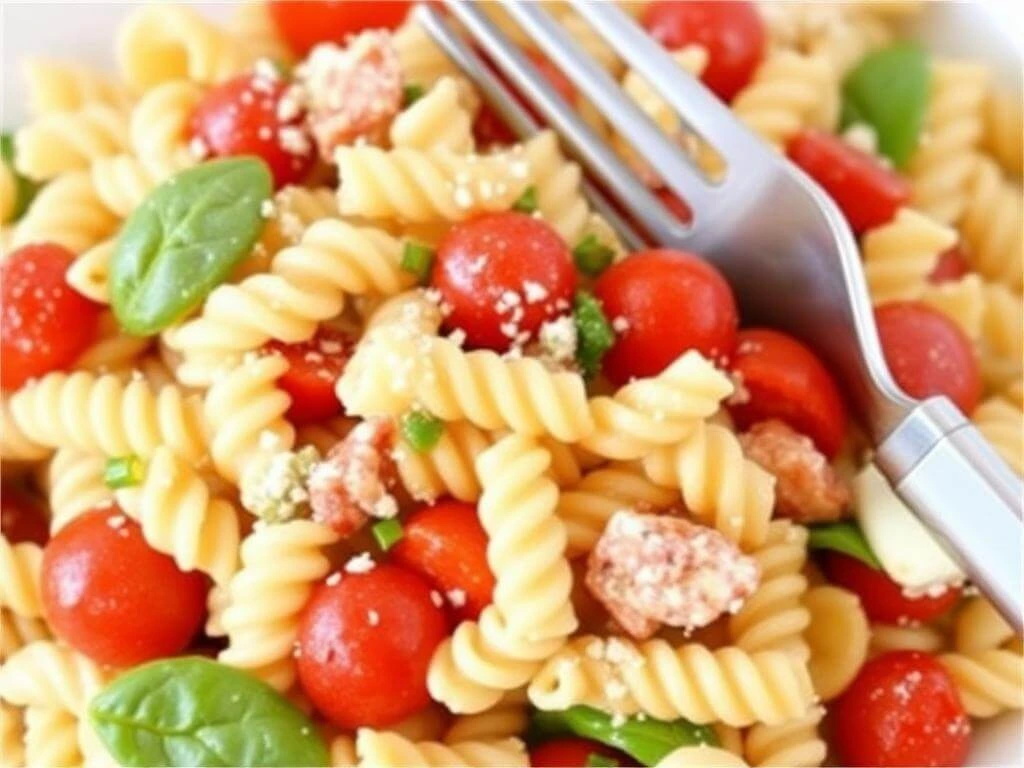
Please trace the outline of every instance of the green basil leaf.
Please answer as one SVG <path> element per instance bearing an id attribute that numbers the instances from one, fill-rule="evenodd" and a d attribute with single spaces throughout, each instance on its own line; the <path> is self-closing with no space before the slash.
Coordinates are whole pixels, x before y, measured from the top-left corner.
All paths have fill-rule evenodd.
<path id="1" fill-rule="evenodd" d="M 132 334 L 147 335 L 159 332 L 198 306 L 249 252 L 261 234 L 265 222 L 260 210 L 272 193 L 272 176 L 263 161 L 253 157 L 238 157 L 209 162 L 175 175 L 155 189 L 129 218 L 120 235 L 110 268 L 110 285 L 113 311 L 121 325 Z"/>
<path id="2" fill-rule="evenodd" d="M 646 717 L 616 718 L 605 712 L 586 706 L 575 706 L 563 711 L 536 711 L 531 722 L 530 735 L 531 741 L 541 741 L 567 733 L 593 740 L 627 753 L 644 765 L 653 766 L 671 752 L 682 746 L 705 745 L 718 746 L 719 742 L 713 728 L 697 725 L 683 718 L 668 722 Z"/>
<path id="3" fill-rule="evenodd" d="M 183 657 L 149 663 L 122 675 L 94 698 L 89 707 L 90 722 L 114 758 L 123 766 L 148 766 L 167 768 L 174 766 L 322 766 L 330 764 L 326 748 L 314 725 L 301 711 L 266 684 L 238 670 L 202 657 Z"/>
<path id="4" fill-rule="evenodd" d="M 15 144 L 13 135 L 7 132 L 0 134 L 0 159 L 10 170 L 15 182 L 15 192 L 14 205 L 9 218 L 10 222 L 18 221 L 28 207 L 38 190 L 40 185 L 17 172 L 15 168 Z"/>
<path id="5" fill-rule="evenodd" d="M 902 42 L 870 54 L 847 76 L 842 88 L 843 100 L 842 119 L 844 128 L 856 121 L 866 122 L 873 126 L 877 134 L 879 151 L 891 160 L 897 168 L 903 168 L 916 149 L 928 106 L 931 75 L 931 63 L 927 51 L 917 43 Z"/>
<path id="6" fill-rule="evenodd" d="M 867 565 L 877 570 L 882 570 L 881 563 L 877 560 L 859 526 L 854 521 L 843 521 L 839 522 L 815 525 L 809 526 L 808 548 L 815 549 L 836 551 L 855 558 Z"/>
<path id="7" fill-rule="evenodd" d="M 590 379 L 599 373 L 603 356 L 615 343 L 615 333 L 603 311 L 600 301 L 589 292 L 581 290 L 574 296 L 573 316 L 577 331 L 577 342 L 576 359 L 585 378 Z"/>

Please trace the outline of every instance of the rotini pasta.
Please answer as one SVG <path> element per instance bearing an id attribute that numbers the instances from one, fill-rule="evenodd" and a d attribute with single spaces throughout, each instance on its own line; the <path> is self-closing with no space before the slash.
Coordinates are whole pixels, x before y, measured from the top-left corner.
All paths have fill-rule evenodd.
<path id="1" fill-rule="evenodd" d="M 1015 472 L 1024 477 L 1024 411 L 1001 398 L 993 397 L 980 404 L 972 414 L 972 419 L 982 434 Z"/>
<path id="2" fill-rule="evenodd" d="M 70 64 L 55 59 L 34 58 L 26 60 L 23 67 L 25 78 L 29 114 L 39 116 L 54 113 L 75 111 L 87 105 L 104 105 L 120 108 L 128 106 L 130 102 L 130 95 L 116 80 L 105 73 L 80 64 Z"/>
<path id="3" fill-rule="evenodd" d="M 114 493 L 104 482 L 105 458 L 100 454 L 83 452 L 70 448 L 61 448 L 54 454 L 47 469 L 47 484 L 48 499 L 51 512 L 50 525 L 51 534 L 55 534 L 74 518 L 87 511 L 113 502 Z"/>
<path id="4" fill-rule="evenodd" d="M 404 82 L 427 88 L 443 77 L 460 75 L 460 71 L 420 25 L 413 20 L 407 20 L 391 37 L 400 62 Z"/>
<path id="5" fill-rule="evenodd" d="M 862 241 L 865 275 L 874 302 L 880 303 L 893 299 L 911 297 L 923 290 L 927 276 L 934 269 L 939 255 L 957 242 L 957 231 L 913 210 L 905 208 L 899 210 L 892 221 L 867 233 Z"/>
<path id="6" fill-rule="evenodd" d="M 1008 710 L 1020 710 L 1024 705 L 1024 656 L 1012 650 L 989 649 L 965 653 L 948 653 L 940 656 L 939 660 L 950 674 L 957 689 L 962 703 L 968 715 L 978 718 L 988 718 Z"/>
<path id="7" fill-rule="evenodd" d="M 748 764 L 737 755 L 725 749 L 709 746 L 698 745 L 677 748 L 656 763 L 656 768 L 742 768 Z"/>
<path id="8" fill-rule="evenodd" d="M 134 370 L 135 365 L 152 344 L 151 338 L 132 335 L 122 329 L 112 312 L 108 310 L 100 315 L 97 330 L 97 338 L 75 361 L 72 367 L 77 370 L 91 371 L 98 374 L 109 373 L 117 373 L 121 374 Z"/>
<path id="9" fill-rule="evenodd" d="M 159 180 L 138 157 L 125 153 L 95 158 L 91 166 L 91 177 L 97 193 L 104 206 L 121 218 L 126 218 L 140 205 L 156 186 Z"/>
<path id="10" fill-rule="evenodd" d="M 1004 178 L 996 164 L 986 156 L 974 159 L 963 185 L 963 214 L 959 221 L 959 226 L 970 248 L 967 257 L 972 267 L 989 279 L 1004 283 L 1020 292 L 1024 270 L 1024 196 L 1019 183 L 1013 183 Z"/>
<path id="11" fill-rule="evenodd" d="M 545 131 L 523 145 L 523 154 L 527 161 L 529 169 L 529 181 L 536 190 L 537 208 L 542 218 L 553 227 L 570 246 L 577 245 L 590 221 L 590 209 L 581 189 L 582 171 L 576 163 L 566 160 L 559 147 L 557 139 L 551 131 Z"/>
<path id="12" fill-rule="evenodd" d="M 490 436 L 483 430 L 466 421 L 445 423 L 443 435 L 428 453 L 418 453 L 401 440 L 394 449 L 394 456 L 402 484 L 415 500 L 432 501 L 446 494 L 463 501 L 477 501 L 482 490 L 475 469 L 475 459 L 491 445 Z"/>
<path id="13" fill-rule="evenodd" d="M 10 400 L 5 393 L 0 397 L 0 458 L 6 468 L 13 462 L 35 462 L 46 458 L 52 452 L 49 448 L 34 441 L 20 428 L 15 420 L 10 407 Z"/>
<path id="14" fill-rule="evenodd" d="M 45 115 L 21 129 L 16 133 L 17 165 L 19 172 L 33 179 L 49 180 L 69 171 L 88 168 L 93 161 L 125 151 L 129 142 L 127 113 L 113 107 L 89 104 L 73 112 L 62 112 Z"/>
<path id="15" fill-rule="evenodd" d="M 449 744 L 434 742 L 413 742 L 397 734 L 363 728 L 358 731 L 355 746 L 360 766 L 379 768 L 414 766 L 418 768 L 441 768 L 469 766 L 484 768 L 490 767 L 527 766 L 529 762 L 525 747 L 519 739 L 512 738 L 492 741 L 472 741 Z"/>
<path id="16" fill-rule="evenodd" d="M 804 597 L 803 602 L 810 614 L 810 622 L 804 635 L 811 651 L 808 666 L 815 689 L 821 700 L 827 701 L 839 695 L 853 680 L 867 659 L 871 635 L 866 615 L 856 595 L 841 588 L 829 585 L 813 587 Z"/>
<path id="17" fill-rule="evenodd" d="M 116 230 L 118 220 L 114 214 L 107 209 L 98 195 L 88 171 L 76 171 L 64 174 L 44 187 L 36 196 L 23 217 L 14 228 L 11 245 L 16 248 L 34 242 L 55 242 L 76 253 L 84 251 L 108 238 Z"/>
<path id="18" fill-rule="evenodd" d="M 393 146 L 425 151 L 442 150 L 457 153 L 471 153 L 474 147 L 472 128 L 473 115 L 462 106 L 459 87 L 454 77 L 443 77 L 436 82 L 427 93 L 397 116 L 390 127 L 390 139 Z"/>
<path id="19" fill-rule="evenodd" d="M 287 64 L 293 63 L 294 56 L 286 43 L 281 37 L 268 10 L 268 3 L 264 0 L 246 0 L 235 5 L 229 28 L 235 38 L 241 42 L 252 59 L 265 58 Z"/>
<path id="20" fill-rule="evenodd" d="M 1018 95 L 1009 90 L 994 88 L 989 94 L 986 104 L 983 142 L 985 147 L 1006 171 L 1019 177 L 1022 172 L 1022 143 L 1019 138 L 1024 134 L 1024 110 Z"/>
<path id="21" fill-rule="evenodd" d="M 0 698 L 21 707 L 64 710 L 78 717 L 82 716 L 89 701 L 108 681 L 111 674 L 77 651 L 49 640 L 40 640 L 27 645 L 13 654 L 0 669 Z"/>
<path id="22" fill-rule="evenodd" d="M 970 598 L 957 613 L 953 625 L 953 645 L 958 653 L 971 653 L 1001 647 L 1014 637 L 1014 631 L 988 600 L 980 596 Z"/>
<path id="23" fill-rule="evenodd" d="M 914 625 L 902 626 L 873 623 L 870 628 L 869 655 L 872 657 L 881 653 L 898 650 L 912 650 L 933 653 L 942 649 L 946 645 L 946 640 L 942 632 L 937 628 L 926 625 Z"/>
<path id="24" fill-rule="evenodd" d="M 33 618 L 22 616 L 6 608 L 0 608 L 0 665 L 25 645 L 40 640 L 50 639 L 51 635 L 44 619 L 40 618 Z"/>
<path id="25" fill-rule="evenodd" d="M 12 544 L 4 534 L 0 539 L 0 599 L 0 607 L 7 608 L 21 616 L 29 618 L 39 617 L 43 615 L 41 592 L 41 576 L 43 552 L 40 545 L 30 542 Z"/>
<path id="26" fill-rule="evenodd" d="M 25 760 L 27 766 L 76 766 L 82 764 L 83 756 L 79 747 L 78 734 L 78 719 L 74 714 L 62 709 L 38 707 L 28 707 L 24 713 L 25 731 L 24 738 Z"/>
<path id="27" fill-rule="evenodd" d="M 924 284 L 921 289 L 919 300 L 944 314 L 956 324 L 970 340 L 977 342 L 981 335 L 984 316 L 986 309 L 986 284 L 977 274 L 969 274 L 960 278 L 936 284 L 929 282 Z"/>
<path id="28" fill-rule="evenodd" d="M 142 168 L 129 168 L 137 181 L 144 171 L 154 183 L 159 181 L 176 172 L 194 165 L 197 159 L 189 144 L 191 118 L 203 94 L 203 89 L 194 83 L 183 80 L 173 80 L 148 90 L 133 109 L 130 120 L 130 136 L 131 146 Z"/>
<path id="29" fill-rule="evenodd" d="M 0 764 L 5 768 L 19 768 L 25 764 L 24 745 L 24 728 L 22 711 L 0 700 Z"/>
<path id="30" fill-rule="evenodd" d="M 981 342 L 979 346 L 982 378 L 991 390 L 1001 390 L 1020 378 L 1024 359 L 1024 305 L 1019 294 L 1004 285 L 990 283 L 985 286 L 985 311 L 982 319 Z"/>
<path id="31" fill-rule="evenodd" d="M 744 739 L 744 756 L 751 766 L 785 766 L 791 768 L 819 766 L 824 763 L 827 752 L 826 744 L 818 733 L 818 726 L 825 713 L 824 708 L 815 706 L 811 708 L 806 714 L 784 723 L 776 725 L 757 724 L 750 728 Z"/>
<path id="32" fill-rule="evenodd" d="M 525 689 L 510 692 L 491 708 L 481 713 L 457 716 L 444 733 L 443 741 L 448 744 L 454 744 L 470 741 L 494 741 L 516 737 L 526 731 L 529 719 L 528 702 Z"/>
<path id="33" fill-rule="evenodd" d="M 109 288 L 108 283 L 109 265 L 116 246 L 116 238 L 111 237 L 89 248 L 80 254 L 69 267 L 66 273 L 66 280 L 73 289 L 87 298 L 98 303 L 109 304 Z"/>

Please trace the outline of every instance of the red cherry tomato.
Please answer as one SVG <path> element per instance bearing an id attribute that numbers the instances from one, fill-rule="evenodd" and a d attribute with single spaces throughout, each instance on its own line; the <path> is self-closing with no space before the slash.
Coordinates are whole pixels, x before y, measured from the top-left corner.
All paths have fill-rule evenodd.
<path id="1" fill-rule="evenodd" d="M 765 29 L 759 13 L 754 3 L 741 0 L 661 0 L 649 4 L 642 18 L 643 25 L 651 35 L 669 50 L 677 50 L 689 44 L 699 44 L 708 51 L 709 62 L 702 76 L 703 82 L 724 101 L 730 101 L 751 79 L 762 58 L 765 45 Z"/>
<path id="2" fill-rule="evenodd" d="M 931 655 L 914 651 L 895 651 L 878 656 L 863 667 L 853 682 L 833 704 L 834 742 L 841 765 L 853 766 L 965 766 L 970 743 L 971 725 L 958 696 L 955 684 L 940 663 Z"/>
<path id="3" fill-rule="evenodd" d="M 316 45 L 323 42 L 343 43 L 347 36 L 371 28 L 397 28 L 405 18 L 411 2 L 392 0 L 385 2 L 369 2 L 353 0 L 270 0 L 269 5 L 270 15 L 282 37 L 297 55 L 304 56 Z"/>
<path id="4" fill-rule="evenodd" d="M 687 203 L 668 188 L 662 188 L 654 192 L 655 196 L 665 205 L 667 209 L 681 221 L 687 223 L 692 222 L 692 212 Z"/>
<path id="5" fill-rule="evenodd" d="M 398 566 L 384 564 L 362 574 L 344 574 L 338 583 L 320 585 L 303 611 L 299 633 L 298 678 L 314 706 L 338 727 L 353 729 L 364 726 L 385 727 L 420 710 L 431 702 L 426 685 L 427 667 L 436 648 L 448 634 L 448 622 L 443 610 L 432 602 L 432 586 L 418 575 Z"/>
<path id="6" fill-rule="evenodd" d="M 151 548 L 144 539 L 140 526 L 115 507 L 92 510 L 69 522 L 45 547 L 42 570 L 42 594 L 46 617 L 60 638 L 97 662 L 123 668 L 183 651 L 202 625 L 206 611 L 207 578 L 199 572 L 181 572 L 170 557 Z"/>
<path id="7" fill-rule="evenodd" d="M 31 378 L 68 367 L 96 338 L 98 321 L 103 307 L 79 295 L 66 283 L 65 272 L 76 256 L 56 243 L 41 243 L 24 246 L 10 253 L 0 267 L 0 304 L 2 308 L 2 321 L 0 325 L 0 355 L 4 364 L 0 367 L 0 383 L 3 389 L 16 389 Z"/>
<path id="8" fill-rule="evenodd" d="M 530 753 L 530 765 L 534 768 L 568 768 L 588 766 L 591 755 L 598 755 L 615 760 L 617 765 L 624 766 L 635 764 L 631 757 L 598 742 L 582 738 L 566 737 L 546 742 L 533 748 Z"/>
<path id="9" fill-rule="evenodd" d="M 0 531 L 11 544 L 30 542 L 43 545 L 49 537 L 48 524 L 41 505 L 37 503 L 22 490 L 5 485 L 0 492 Z"/>
<path id="10" fill-rule="evenodd" d="M 728 408 L 739 429 L 745 429 L 757 422 L 774 418 L 782 420 L 795 430 L 810 437 L 822 453 L 831 458 L 837 453 L 843 440 L 847 419 L 844 401 L 835 380 L 813 352 L 802 343 L 783 333 L 768 329 L 746 329 L 741 331 L 732 369 L 748 396 Z"/>
<path id="11" fill-rule="evenodd" d="M 632 378 L 656 375 L 687 350 L 694 349 L 717 361 L 729 360 L 735 348 L 738 320 L 736 304 L 728 283 L 714 267 L 694 254 L 666 249 L 656 249 L 636 253 L 607 269 L 595 283 L 594 292 L 609 319 L 623 318 L 627 325 L 605 357 L 603 370 L 615 385 L 622 385 Z"/>
<path id="12" fill-rule="evenodd" d="M 286 79 L 258 74 L 244 74 L 227 81 L 208 91 L 193 113 L 191 125 L 192 131 L 212 156 L 254 155 L 263 160 L 271 171 L 277 188 L 301 181 L 312 166 L 315 156 L 314 145 L 303 122 L 303 114 L 297 109 L 292 115 L 286 111 L 282 114 L 279 107 L 289 87 Z"/>
<path id="13" fill-rule="evenodd" d="M 881 571 L 875 569 L 852 557 L 834 552 L 829 552 L 824 559 L 824 567 L 829 580 L 857 594 L 867 615 L 871 620 L 889 624 L 898 624 L 910 621 L 927 622 L 940 616 L 950 609 L 959 599 L 961 592 L 959 587 L 950 587 L 936 597 L 925 596 L 910 598 L 904 595 L 902 587 Z"/>
<path id="14" fill-rule="evenodd" d="M 446 318 L 447 327 L 464 329 L 468 346 L 505 352 L 517 341 L 523 342 L 533 338 L 543 323 L 565 313 L 571 303 L 576 286 L 576 274 L 570 251 L 557 233 L 548 224 L 525 214 L 513 211 L 483 215 L 454 226 L 439 244 L 431 281 L 451 309 Z"/>
<path id="15" fill-rule="evenodd" d="M 341 414 L 343 408 L 335 392 L 335 382 L 341 375 L 353 351 L 353 340 L 345 334 L 329 328 L 321 328 L 312 340 L 291 344 L 274 341 L 266 346 L 266 350 L 282 354 L 289 364 L 289 368 L 277 381 L 277 386 L 289 394 L 292 402 L 286 416 L 295 425 L 311 424 Z"/>
<path id="16" fill-rule="evenodd" d="M 982 392 L 982 385 L 978 362 L 970 341 L 955 323 L 942 313 L 918 302 L 904 301 L 888 303 L 876 308 L 875 317 L 886 361 L 897 383 L 909 396 L 921 399 L 937 395 L 946 395 L 966 414 L 970 414 L 979 402 Z"/>
<path id="17" fill-rule="evenodd" d="M 491 602 L 495 581 L 487 563 L 486 552 L 488 538 L 479 521 L 474 505 L 453 500 L 443 500 L 432 506 L 422 506 L 408 518 L 403 528 L 403 537 L 391 551 L 392 557 L 400 564 L 425 576 L 451 598 L 452 590 L 460 590 L 464 597 L 464 604 L 460 606 L 457 600 L 452 603 L 457 620 L 475 620 L 483 609 Z"/>
<path id="18" fill-rule="evenodd" d="M 928 276 L 929 281 L 936 284 L 958 280 L 966 275 L 970 270 L 964 255 L 962 245 L 958 244 L 940 254 L 935 267 Z"/>
<path id="19" fill-rule="evenodd" d="M 788 157 L 825 189 L 842 211 L 854 232 L 859 234 L 889 222 L 895 215 L 898 209 L 909 201 L 911 190 L 909 182 L 871 156 L 855 148 L 837 136 L 814 130 L 806 130 L 793 137 L 787 148 Z"/>

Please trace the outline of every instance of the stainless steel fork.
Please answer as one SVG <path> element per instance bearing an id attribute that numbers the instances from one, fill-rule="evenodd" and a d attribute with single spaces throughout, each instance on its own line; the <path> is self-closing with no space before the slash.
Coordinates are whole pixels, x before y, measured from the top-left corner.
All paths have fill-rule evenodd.
<path id="1" fill-rule="evenodd" d="M 916 402 L 898 388 L 886 366 L 877 335 L 856 243 L 839 209 L 817 185 L 743 126 L 721 102 L 689 75 L 627 15 L 610 2 L 567 0 L 621 57 L 651 84 L 678 114 L 683 126 L 711 145 L 728 165 L 723 175 L 710 180 L 622 91 L 617 84 L 538 3 L 500 0 L 503 7 L 529 37 L 660 174 L 670 189 L 688 202 L 694 217 L 686 224 L 670 213 L 608 146 L 553 89 L 525 55 L 471 1 L 447 0 L 448 9 L 519 91 L 532 102 L 577 158 L 644 230 L 636 232 L 593 187 L 586 190 L 596 208 L 608 216 L 630 246 L 648 242 L 695 251 L 713 261 L 725 273 L 735 291 L 745 320 L 787 330 L 813 346 L 838 374 L 875 446 L 874 460 L 902 498 L 1018 630 L 1024 627 L 1021 505 L 1024 501 L 1024 486 L 957 408 L 944 396 Z M 538 127 L 457 31 L 434 8 L 424 5 L 416 9 L 417 20 L 481 90 L 488 102 L 523 136 Z"/>

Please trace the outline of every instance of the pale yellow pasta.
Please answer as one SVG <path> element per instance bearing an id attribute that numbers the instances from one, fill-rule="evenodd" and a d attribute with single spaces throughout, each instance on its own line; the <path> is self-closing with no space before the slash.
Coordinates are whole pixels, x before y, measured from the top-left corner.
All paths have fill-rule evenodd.
<path id="1" fill-rule="evenodd" d="M 571 248 L 578 243 L 587 227 L 591 215 L 588 203 L 581 192 L 582 172 L 578 164 L 566 159 L 560 149 L 555 134 L 550 131 L 545 131 L 523 144 L 523 154 L 529 167 L 529 182 L 536 192 L 537 208 L 542 218 L 556 230 Z"/>
<path id="2" fill-rule="evenodd" d="M 827 752 L 827 745 L 818 732 L 818 726 L 825 713 L 824 708 L 815 706 L 802 716 L 778 725 L 757 724 L 750 728 L 744 739 L 744 756 L 751 766 L 773 766 L 781 768 L 801 768 L 823 765 Z"/>
<path id="3" fill-rule="evenodd" d="M 127 218 L 145 199 L 156 186 L 159 179 L 139 158 L 131 154 L 124 153 L 95 159 L 91 166 L 91 174 L 98 196 L 107 208 L 121 218 Z"/>
<path id="4" fill-rule="evenodd" d="M 697 643 L 674 647 L 663 640 L 651 640 L 638 645 L 621 638 L 604 639 L 584 636 L 576 639 L 548 661 L 529 685 L 530 702 L 542 710 L 560 710 L 579 703 L 626 715 L 640 713 L 666 721 L 682 717 L 699 724 L 719 721 L 739 728 L 756 723 L 779 724 L 804 714 L 815 699 L 805 662 L 784 651 L 764 651 L 751 654 L 731 646 L 712 651 Z"/>
<path id="5" fill-rule="evenodd" d="M 953 625 L 953 644 L 956 651 L 962 653 L 970 653 L 997 648 L 1005 644 L 1014 637 L 1014 631 L 991 603 L 983 597 L 977 596 L 966 600 L 957 612 Z"/>
<path id="6" fill-rule="evenodd" d="M 392 146 L 426 151 L 445 150 L 457 153 L 469 153 L 473 151 L 474 145 L 472 130 L 473 115 L 463 107 L 460 97 L 460 89 L 455 78 L 446 76 L 440 79 L 421 97 L 397 116 L 388 129 Z"/>
<path id="7" fill-rule="evenodd" d="M 253 59 L 263 58 L 289 65 L 295 58 L 288 45 L 280 35 L 274 21 L 269 12 L 269 3 L 265 0 L 245 0 L 235 5 L 228 27 L 233 36 L 240 41 Z"/>
<path id="8" fill-rule="evenodd" d="M 66 646 L 50 640 L 41 640 L 29 644 L 14 653 L 0 669 L 0 698 L 17 706 L 64 710 L 76 716 L 82 716 L 90 700 L 106 684 L 112 673 L 101 667 L 84 655 Z"/>
<path id="9" fill-rule="evenodd" d="M 5 223 L 12 219 L 14 215 L 17 202 L 17 183 L 15 179 L 11 167 L 6 163 L 0 163 L 0 223 Z"/>
<path id="10" fill-rule="evenodd" d="M 1020 294 L 1002 284 L 990 283 L 985 286 L 986 302 L 982 325 L 982 337 L 979 350 L 982 376 L 985 383 L 991 390 L 1002 390 L 1020 378 L 1024 361 L 1024 304 Z"/>
<path id="11" fill-rule="evenodd" d="M 88 104 L 73 112 L 61 112 L 44 115 L 17 131 L 15 138 L 17 170 L 25 176 L 39 180 L 50 180 L 65 172 L 88 168 L 93 161 L 120 153 L 129 146 L 128 114 L 120 109 L 100 104 Z"/>
<path id="12" fill-rule="evenodd" d="M 362 728 L 357 733 L 355 745 L 360 766 L 368 768 L 451 768 L 460 767 L 487 768 L 491 766 L 501 768 L 530 765 L 524 744 L 518 739 L 513 738 L 491 741 L 473 741 L 448 744 L 427 741 L 413 742 L 395 733 Z"/>
<path id="13" fill-rule="evenodd" d="M 741 757 L 725 749 L 703 745 L 678 747 L 664 757 L 655 764 L 655 768 L 743 768 L 748 765 Z"/>
<path id="14" fill-rule="evenodd" d="M 99 373 L 124 373 L 133 369 L 141 356 L 152 346 L 152 338 L 130 334 L 122 328 L 111 311 L 107 310 L 101 314 L 98 323 L 96 340 L 86 348 L 73 364 L 71 368 Z"/>
<path id="15" fill-rule="evenodd" d="M 289 185 L 276 192 L 273 199 L 273 213 L 266 222 L 257 247 L 263 249 L 266 256 L 273 256 L 285 247 L 298 244 L 311 224 L 322 219 L 337 217 L 338 213 L 337 201 L 334 191 L 328 187 L 317 187 L 311 188 Z"/>
<path id="16" fill-rule="evenodd" d="M 388 731 L 408 740 L 413 741 L 436 741 L 440 740 L 449 719 L 449 714 L 442 705 L 432 704 L 399 721 L 388 726 Z"/>
<path id="17" fill-rule="evenodd" d="M 446 422 L 442 435 L 435 445 L 426 453 L 417 452 L 404 441 L 399 441 L 394 450 L 394 456 L 402 484 L 415 500 L 432 501 L 446 494 L 463 501 L 475 501 L 480 497 L 481 488 L 475 469 L 475 460 L 492 442 L 488 433 L 466 421 Z"/>
<path id="18" fill-rule="evenodd" d="M 34 116 L 77 110 L 87 105 L 106 105 L 119 108 L 129 106 L 130 98 L 125 88 L 108 74 L 78 63 L 67 63 L 56 59 L 30 58 L 25 61 L 22 68 L 26 85 L 28 112 Z"/>
<path id="19" fill-rule="evenodd" d="M 1024 133 L 1024 117 L 1020 94 L 1008 89 L 992 88 L 985 106 L 985 117 L 983 142 L 985 149 L 989 151 L 1006 171 L 1019 177 L 1022 172 L 1022 142 L 1021 138 Z"/>
<path id="20" fill-rule="evenodd" d="M 901 650 L 911 650 L 932 653 L 942 650 L 946 643 L 946 639 L 942 631 L 934 627 L 926 625 L 912 625 L 902 626 L 873 623 L 870 628 L 869 655 L 873 656 L 890 651 Z"/>
<path id="21" fill-rule="evenodd" d="M 966 256 L 970 265 L 988 279 L 1004 283 L 1020 292 L 1024 278 L 1024 198 L 1019 181 L 1013 182 L 1004 177 L 995 162 L 986 157 L 977 157 L 973 162 L 964 182 L 962 217 L 959 221 L 959 226 L 969 247 Z"/>
<path id="22" fill-rule="evenodd" d="M 400 26 L 392 36 L 392 41 L 400 61 L 404 83 L 427 88 L 443 77 L 460 75 L 460 71 L 456 66 L 418 23 L 410 19 Z"/>
<path id="23" fill-rule="evenodd" d="M 65 276 L 68 283 L 78 293 L 95 302 L 105 304 L 109 304 L 109 288 L 108 281 L 110 261 L 116 248 L 116 237 L 111 237 L 82 252 L 68 268 Z"/>
<path id="24" fill-rule="evenodd" d="M 1024 476 L 1024 411 L 1003 399 L 998 397 L 992 397 L 980 404 L 973 412 L 971 418 L 984 437 L 1017 474 Z"/>
<path id="25" fill-rule="evenodd" d="M 330 765 L 334 768 L 356 768 L 358 761 L 355 749 L 355 742 L 353 737 L 347 733 L 331 737 L 328 747 L 330 759 Z"/>
<path id="26" fill-rule="evenodd" d="M 16 248 L 34 242 L 55 242 L 76 253 L 84 251 L 108 238 L 117 228 L 118 218 L 105 207 L 98 195 L 88 171 L 82 170 L 63 174 L 40 190 L 21 219 L 14 227 L 11 246 Z"/>
<path id="27" fill-rule="evenodd" d="M 10 466 L 12 462 L 22 463 L 38 461 L 44 459 L 51 453 L 51 449 L 32 440 L 18 425 L 13 416 L 10 406 L 10 398 L 4 392 L 0 397 L 0 457 L 5 467 Z"/>
<path id="28" fill-rule="evenodd" d="M 912 297 L 920 293 L 930 272 L 934 269 L 939 255 L 953 246 L 959 240 L 955 230 L 913 209 L 901 208 L 891 221 L 866 233 L 861 242 L 865 273 L 871 297 L 877 304 L 894 299 Z"/>
<path id="29" fill-rule="evenodd" d="M 803 603 L 809 612 L 810 622 L 805 632 L 805 638 L 811 650 L 808 666 L 815 689 L 821 700 L 828 701 L 839 695 L 853 680 L 867 659 L 871 634 L 866 615 L 856 595 L 842 588 L 830 585 L 815 586 L 804 596 Z"/>
<path id="30" fill-rule="evenodd" d="M 4 768 L 22 768 L 25 764 L 23 711 L 0 700 L 0 765 Z"/>
<path id="31" fill-rule="evenodd" d="M 847 6 L 843 5 L 839 18 L 830 23 L 826 22 L 819 30 L 810 30 L 806 44 L 805 52 L 813 56 L 824 58 L 832 67 L 837 76 L 841 78 L 847 74 L 869 54 L 889 44 L 892 39 L 892 32 L 889 26 L 874 16 L 855 12 L 848 12 Z M 801 4 L 810 12 L 817 4 Z"/>
<path id="32" fill-rule="evenodd" d="M 322 552 L 323 548 L 337 541 L 339 537 L 331 528 L 309 520 L 295 520 L 275 525 L 265 525 L 254 530 L 241 544 L 241 568 L 229 582 L 229 601 L 220 618 L 230 645 L 217 656 L 219 661 L 248 671 L 282 690 L 289 688 L 294 678 L 293 648 L 298 630 L 299 616 L 316 582 L 324 578 L 330 569 L 330 562 Z"/>
<path id="33" fill-rule="evenodd" d="M 346 436 L 357 423 L 357 420 L 341 416 L 326 421 L 298 427 L 296 431 L 295 446 L 299 448 L 308 445 L 315 447 L 323 457 L 328 451 Z"/>
<path id="34" fill-rule="evenodd" d="M 937 310 L 945 315 L 955 323 L 969 339 L 976 342 L 981 336 L 984 317 L 986 310 L 986 284 L 977 274 L 967 274 L 960 278 L 939 283 L 925 282 L 921 285 L 918 300 Z"/>
<path id="35" fill-rule="evenodd" d="M 528 703 L 525 689 L 508 692 L 496 705 L 481 713 L 457 716 L 444 733 L 443 742 L 450 744 L 469 741 L 494 741 L 518 736 L 526 732 L 529 720 Z"/>
<path id="36" fill-rule="evenodd" d="M 44 618 L 33 618 L 22 616 L 7 608 L 0 608 L 0 665 L 20 649 L 32 642 L 50 639 L 51 635 Z"/>
<path id="37" fill-rule="evenodd" d="M 948 653 L 940 656 L 939 660 L 949 673 L 958 691 L 960 700 L 969 716 L 977 718 L 989 718 L 1008 710 L 1020 710 L 1024 705 L 1024 657 L 1017 651 L 1006 649 L 989 649 L 964 653 Z"/>
<path id="38" fill-rule="evenodd" d="M 53 456 L 47 469 L 47 492 L 51 512 L 50 523 L 51 534 L 55 534 L 72 520 L 84 512 L 111 503 L 115 493 L 104 483 L 104 471 L 106 460 L 102 454 L 84 452 L 71 448 L 60 448 Z"/>
<path id="39" fill-rule="evenodd" d="M 48 768 L 52 766 L 77 766 L 82 764 L 83 756 L 79 747 L 78 734 L 78 718 L 72 713 L 62 709 L 41 707 L 28 707 L 24 714 L 24 739 L 25 763 L 28 768 Z"/>
<path id="40" fill-rule="evenodd" d="M 147 90 L 132 111 L 130 125 L 130 137 L 132 150 L 151 180 L 156 183 L 176 172 L 194 165 L 197 161 L 197 155 L 190 146 L 189 137 L 191 133 L 190 121 L 205 91 L 199 86 L 186 80 L 173 80 Z M 137 176 L 140 171 L 132 169 Z"/>
<path id="41" fill-rule="evenodd" d="M 30 618 L 43 616 L 43 609 L 41 593 L 41 578 L 43 550 L 38 544 L 31 542 L 11 543 L 5 535 L 0 535 L 0 607 L 7 608 L 19 615 Z"/>

